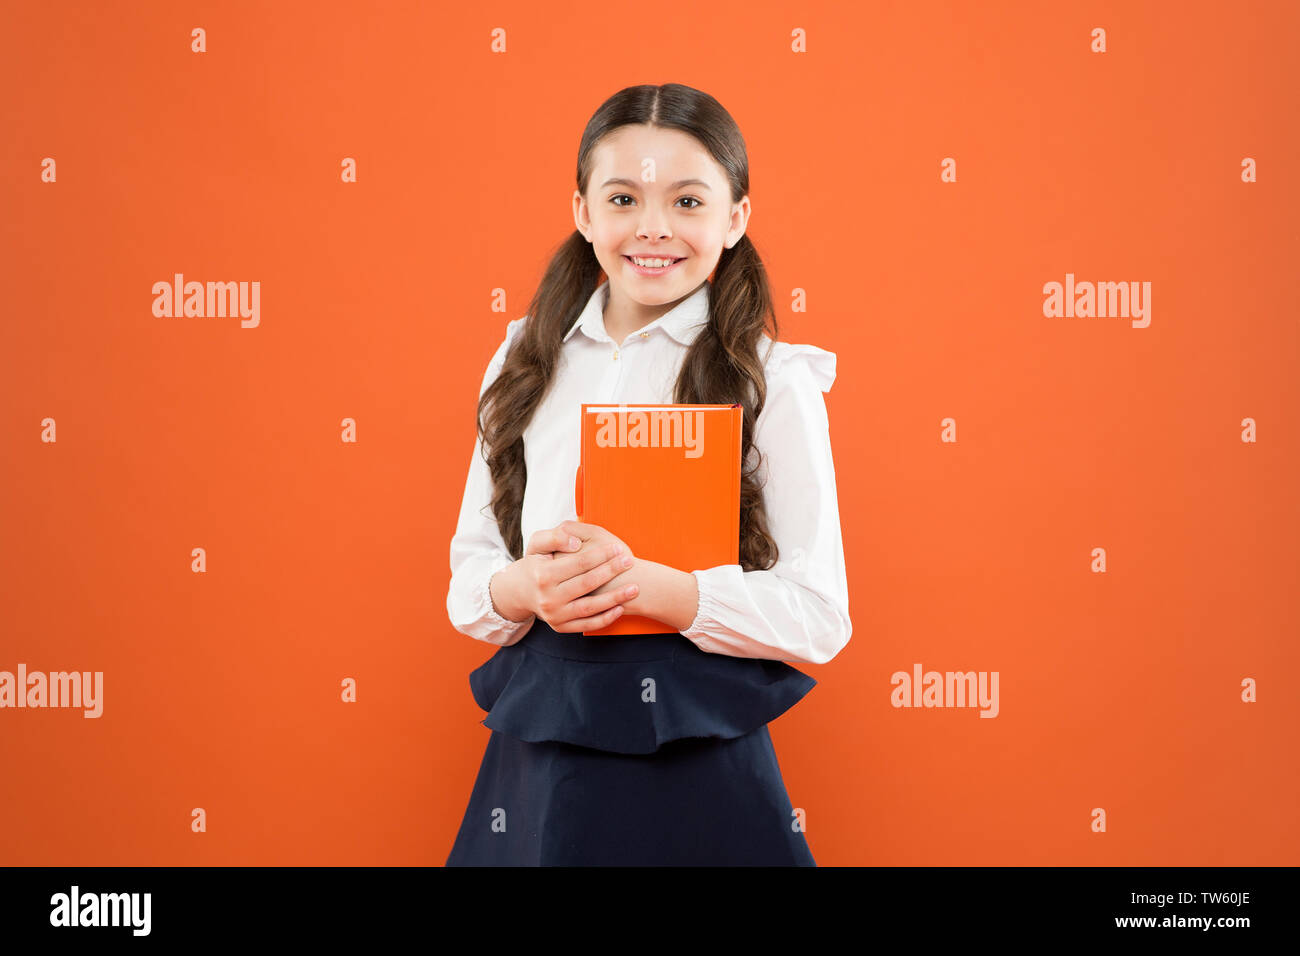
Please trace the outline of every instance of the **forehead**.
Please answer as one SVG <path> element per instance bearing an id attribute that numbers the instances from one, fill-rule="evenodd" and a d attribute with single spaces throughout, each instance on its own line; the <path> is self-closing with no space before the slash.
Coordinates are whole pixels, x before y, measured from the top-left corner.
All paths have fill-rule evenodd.
<path id="1" fill-rule="evenodd" d="M 598 188 L 608 177 L 623 177 L 639 182 L 644 162 L 648 159 L 653 161 L 656 172 L 655 182 L 646 185 L 665 184 L 683 178 L 697 178 L 716 184 L 724 182 L 725 177 L 721 168 L 698 140 L 679 130 L 637 125 L 621 127 L 605 137 L 593 151 L 593 184 Z"/>

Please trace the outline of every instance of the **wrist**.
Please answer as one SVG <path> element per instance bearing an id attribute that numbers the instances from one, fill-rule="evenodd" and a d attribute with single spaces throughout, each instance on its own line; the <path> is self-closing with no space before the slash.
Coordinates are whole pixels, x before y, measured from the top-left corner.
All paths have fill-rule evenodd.
<path id="1" fill-rule="evenodd" d="M 696 617 L 698 605 L 698 583 L 694 575 L 664 564 L 637 558 L 633 571 L 639 571 L 638 578 L 644 582 L 639 593 L 633 603 L 640 601 L 641 607 L 632 611 L 662 622 L 680 631 L 689 629 Z"/>
<path id="2" fill-rule="evenodd" d="M 516 564 L 512 564 L 494 572 L 489 579 L 488 588 L 489 601 L 495 613 L 513 623 L 520 623 L 526 620 L 532 613 L 530 609 L 521 605 L 517 598 L 512 571 Z"/>

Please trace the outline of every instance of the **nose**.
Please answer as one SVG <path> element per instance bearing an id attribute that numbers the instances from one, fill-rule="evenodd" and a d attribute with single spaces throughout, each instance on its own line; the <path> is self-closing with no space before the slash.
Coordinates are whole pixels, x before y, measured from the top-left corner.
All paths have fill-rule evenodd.
<path id="1" fill-rule="evenodd" d="M 645 239 L 652 238 L 671 238 L 671 233 L 668 227 L 666 217 L 649 203 L 640 219 L 637 232 L 638 238 Z"/>

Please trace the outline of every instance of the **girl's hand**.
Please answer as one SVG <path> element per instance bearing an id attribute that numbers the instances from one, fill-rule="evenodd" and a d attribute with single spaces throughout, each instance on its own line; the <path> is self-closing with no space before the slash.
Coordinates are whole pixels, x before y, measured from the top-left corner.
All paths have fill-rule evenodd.
<path id="1" fill-rule="evenodd" d="M 572 633 L 603 628 L 623 614 L 622 603 L 636 597 L 636 585 L 608 590 L 598 595 L 591 593 L 632 566 L 634 557 L 624 543 L 603 527 L 567 520 L 555 528 L 537 531 L 531 536 L 522 558 L 493 575 L 490 585 L 491 596 L 498 613 L 510 620 L 525 620 L 530 612 L 559 632 Z M 576 549 L 570 546 L 571 537 L 579 540 Z"/>

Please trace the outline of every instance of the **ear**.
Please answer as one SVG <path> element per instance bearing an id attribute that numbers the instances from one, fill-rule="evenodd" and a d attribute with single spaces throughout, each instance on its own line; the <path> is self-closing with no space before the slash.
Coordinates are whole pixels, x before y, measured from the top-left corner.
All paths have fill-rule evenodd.
<path id="1" fill-rule="evenodd" d="M 590 221 L 589 212 L 586 208 L 582 194 L 579 190 L 575 189 L 572 202 L 575 227 L 590 243 L 591 237 L 589 233 L 590 227 Z"/>
<path id="2" fill-rule="evenodd" d="M 750 197 L 746 195 L 733 205 L 731 217 L 728 226 L 728 238 L 724 243 L 725 247 L 729 249 L 734 247 L 745 234 L 752 209 Z"/>

